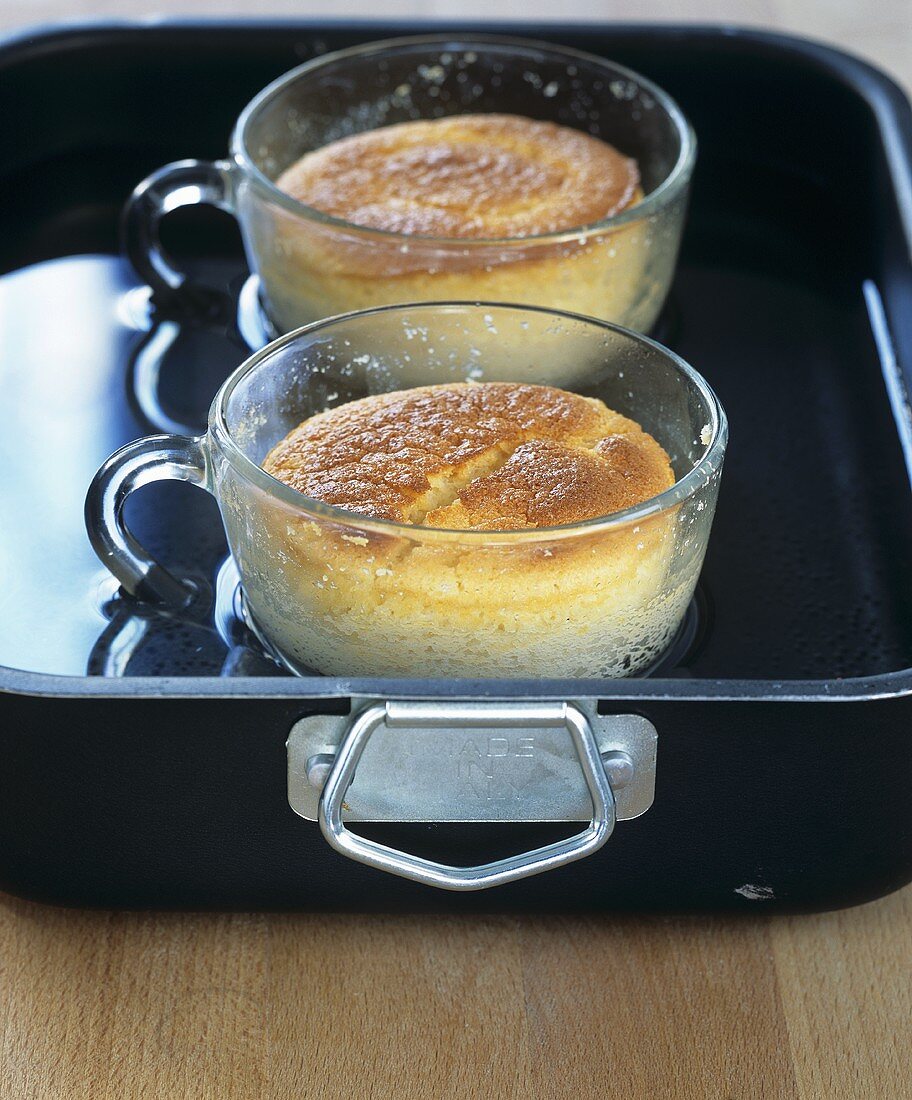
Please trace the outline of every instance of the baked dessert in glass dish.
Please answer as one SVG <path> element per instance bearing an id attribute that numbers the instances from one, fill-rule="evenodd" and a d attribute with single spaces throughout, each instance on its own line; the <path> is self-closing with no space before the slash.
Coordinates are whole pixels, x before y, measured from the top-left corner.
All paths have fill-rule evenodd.
<path id="1" fill-rule="evenodd" d="M 369 44 L 314 59 L 265 88 L 240 115 L 232 140 L 230 159 L 213 163 L 186 161 L 164 168 L 139 186 L 126 212 L 127 251 L 144 277 L 174 293 L 186 279 L 162 250 L 156 231 L 163 213 L 190 202 L 209 202 L 236 213 L 267 318 L 276 334 L 340 312 L 400 302 L 455 299 L 520 302 L 575 311 L 648 332 L 664 303 L 676 262 L 695 154 L 695 136 L 674 101 L 647 79 L 612 62 L 571 49 L 507 38 L 434 35 Z"/>
<path id="2" fill-rule="evenodd" d="M 439 675 L 445 667 L 478 675 L 480 653 L 497 675 L 540 673 L 558 664 L 570 676 L 591 669 L 615 675 L 628 659 L 636 666 L 648 652 L 620 643 L 620 636 L 653 634 L 656 652 L 661 650 L 669 603 L 663 590 L 673 538 L 674 522 L 664 517 L 612 535 L 527 546 L 518 539 L 507 555 L 502 546 L 468 545 L 460 551 L 458 537 L 443 547 L 414 538 L 367 537 L 366 543 L 294 526 L 272 534 L 301 571 L 296 606 L 308 606 L 309 643 L 300 654 L 303 665 L 379 669 L 390 675 Z M 578 524 L 628 509 L 670 489 L 675 479 L 666 453 L 649 434 L 596 399 L 524 383 L 448 383 L 372 396 L 320 413 L 299 425 L 266 456 L 264 470 L 305 495 L 361 515 L 428 530 L 518 532 Z M 600 625 L 614 624 L 614 645 L 606 649 Z M 649 616 L 663 619 L 650 633 Z"/>
<path id="3" fill-rule="evenodd" d="M 181 477 L 207 487 L 217 498 L 251 620 L 273 654 L 295 672 L 354 676 L 497 677 L 616 677 L 648 670 L 674 637 L 695 589 L 709 534 L 727 436 L 724 413 L 706 382 L 674 354 L 646 338 L 603 322 L 536 308 L 438 303 L 391 307 L 338 317 L 289 334 L 257 353 L 231 376 L 213 402 L 208 434 L 198 441 L 155 436 L 123 449 L 99 472 L 88 497 L 88 525 L 96 550 L 127 589 L 149 598 L 180 602 L 183 586 L 131 540 L 121 517 L 128 487 L 156 477 Z M 532 369 L 582 378 L 574 393 L 524 382 Z"/>
<path id="4" fill-rule="evenodd" d="M 276 186 L 296 200 L 332 218 L 385 234 L 366 238 L 326 231 L 310 234 L 290 284 L 277 273 L 266 281 L 278 316 L 291 316 L 294 301 L 306 297 L 315 315 L 395 301 L 454 300 L 480 296 L 490 301 L 554 303 L 588 314 L 651 323 L 651 314 L 628 315 L 638 293 L 649 281 L 645 262 L 649 253 L 642 223 L 558 241 L 541 241 L 585 226 L 604 225 L 642 200 L 638 164 L 601 139 L 567 126 L 504 114 L 463 114 L 427 121 L 402 122 L 343 138 L 306 155 L 283 172 Z M 295 234 L 284 224 L 285 243 Z M 391 249 L 389 235 L 402 239 Z"/>

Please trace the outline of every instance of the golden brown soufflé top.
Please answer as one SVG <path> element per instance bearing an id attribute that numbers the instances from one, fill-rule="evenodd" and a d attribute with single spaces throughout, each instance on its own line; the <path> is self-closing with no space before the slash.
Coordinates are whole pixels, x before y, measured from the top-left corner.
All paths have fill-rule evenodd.
<path id="1" fill-rule="evenodd" d="M 536 236 L 588 225 L 619 213 L 638 199 L 639 174 L 636 162 L 603 141 L 569 127 L 507 114 L 478 114 L 400 123 L 345 137 L 303 156 L 280 176 L 276 186 L 300 202 L 352 224 L 400 234 L 449 238 L 497 239 Z"/>
<path id="2" fill-rule="evenodd" d="M 675 484 L 674 475 L 663 447 L 635 423 L 598 401 L 546 386 L 494 382 L 443 384 L 372 396 L 317 414 L 291 431 L 268 455 L 262 467 L 274 477 L 310 497 L 364 516 L 436 528 L 489 530 L 517 530 L 562 525 L 608 515 L 649 499 Z"/>

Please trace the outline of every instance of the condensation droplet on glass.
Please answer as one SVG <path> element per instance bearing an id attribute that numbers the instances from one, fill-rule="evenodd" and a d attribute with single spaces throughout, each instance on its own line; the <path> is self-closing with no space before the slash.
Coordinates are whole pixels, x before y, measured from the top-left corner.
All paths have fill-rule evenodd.
<path id="1" fill-rule="evenodd" d="M 418 66 L 418 74 L 425 80 L 440 84 L 445 79 L 446 73 L 442 66 L 438 64 L 433 66 L 423 65 Z"/>

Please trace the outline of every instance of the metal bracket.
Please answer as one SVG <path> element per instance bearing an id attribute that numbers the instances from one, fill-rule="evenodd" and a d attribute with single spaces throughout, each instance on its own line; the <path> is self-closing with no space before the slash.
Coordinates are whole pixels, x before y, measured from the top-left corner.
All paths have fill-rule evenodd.
<path id="1" fill-rule="evenodd" d="M 317 815 L 323 836 L 335 850 L 359 862 L 428 885 L 451 890 L 477 890 L 510 882 L 567 864 L 599 850 L 611 834 L 618 816 L 610 775 L 614 776 L 620 794 L 627 789 L 639 814 L 652 802 L 656 731 L 646 720 L 632 715 L 599 718 L 570 702 L 377 702 L 363 710 L 350 722 L 313 717 L 297 722 L 288 739 L 290 804 L 300 813 L 299 796 L 306 793 L 308 805 L 318 791 Z M 432 821 L 577 820 L 579 799 L 565 767 L 570 761 L 588 802 L 586 829 L 568 838 L 494 862 L 468 867 L 449 866 L 380 844 L 347 830 L 342 818 L 363 820 Z M 523 783 L 495 773 L 497 760 L 510 770 L 518 759 L 528 766 Z M 462 771 L 468 753 L 468 774 L 480 758 L 484 782 L 479 791 Z M 475 741 L 465 741 L 466 733 L 488 747 L 483 758 Z M 496 779 L 495 790 L 507 792 L 504 799 L 493 798 L 491 784 Z M 593 728 L 593 719 L 604 727 L 602 743 Z M 507 803 L 492 817 L 491 802 Z M 325 735 L 327 739 L 315 745 L 313 738 Z M 339 741 L 327 736 L 338 729 Z M 362 779 L 355 782 L 360 762 Z M 362 766 L 370 755 L 371 768 Z M 473 795 L 476 812 L 470 813 Z"/>
<path id="2" fill-rule="evenodd" d="M 383 710 L 383 720 L 374 728 L 344 802 L 344 820 L 351 822 L 569 822 L 590 820 L 591 802 L 565 722 L 548 725 L 541 721 L 542 708 L 562 707 L 563 703 L 456 703 L 432 701 L 376 704 Z M 615 798 L 618 821 L 636 818 L 649 809 L 654 797 L 657 733 L 652 723 L 637 714 L 598 716 L 594 699 L 574 702 L 590 726 Z M 294 724 L 288 739 L 288 801 L 294 811 L 306 820 L 318 821 L 320 794 L 353 720 L 351 716 L 312 715 Z"/>
<path id="3" fill-rule="evenodd" d="M 507 858 L 475 866 L 461 867 L 446 865 L 377 843 L 347 830 L 342 820 L 345 794 L 353 781 L 358 762 L 373 733 L 381 727 L 436 728 L 440 721 L 463 728 L 513 727 L 520 716 L 516 705 L 455 703 L 447 706 L 416 703 L 384 704 L 370 707 L 357 717 L 340 747 L 325 783 L 319 805 L 319 824 L 324 837 L 335 850 L 359 862 L 428 885 L 451 890 L 477 890 L 518 880 L 575 861 L 599 849 L 612 833 L 616 820 L 614 800 L 589 721 L 579 709 L 567 704 L 523 705 L 523 716 L 537 727 L 563 727 L 569 734 L 591 799 L 592 811 L 588 827 L 574 836 Z"/>

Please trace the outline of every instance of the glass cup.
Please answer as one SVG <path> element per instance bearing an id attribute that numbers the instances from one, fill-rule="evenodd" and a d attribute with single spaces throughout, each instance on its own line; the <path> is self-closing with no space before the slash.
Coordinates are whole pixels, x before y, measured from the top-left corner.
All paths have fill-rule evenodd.
<path id="1" fill-rule="evenodd" d="M 388 307 L 341 316 L 289 333 L 253 355 L 224 383 L 211 406 L 208 431 L 203 437 L 156 436 L 133 442 L 114 454 L 97 474 L 87 498 L 87 528 L 97 554 L 128 591 L 144 599 L 180 606 L 192 593 L 141 547 L 124 525 L 123 506 L 131 490 L 156 479 L 179 478 L 203 487 L 216 496 L 251 618 L 267 646 L 293 672 L 353 676 L 454 677 L 618 677 L 638 673 L 658 659 L 679 627 L 698 580 L 712 520 L 727 437 L 726 416 L 705 380 L 675 354 L 643 336 L 594 319 L 531 307 L 441 303 Z M 292 427 L 319 411 L 366 395 L 452 381 L 528 381 L 531 359 L 581 395 L 597 397 L 653 434 L 669 455 L 678 481 L 661 495 L 613 515 L 559 527 L 516 531 L 443 530 L 367 518 L 307 497 L 267 474 L 259 464 Z"/>
<path id="2" fill-rule="evenodd" d="M 401 302 L 466 299 L 545 305 L 601 318 L 644 332 L 653 326 L 668 292 L 677 257 L 695 154 L 694 134 L 674 101 L 650 81 L 609 61 L 568 48 L 498 37 L 433 35 L 370 44 L 319 57 L 286 74 L 264 89 L 242 112 L 232 136 L 230 159 L 210 163 L 191 159 L 168 165 L 140 184 L 125 210 L 125 247 L 136 269 L 163 298 L 193 291 L 186 276 L 162 250 L 158 233 L 161 217 L 177 207 L 206 202 L 233 213 L 239 220 L 250 267 L 259 277 L 260 299 L 277 334 L 343 312 Z M 347 135 L 395 123 L 466 113 L 512 113 L 577 128 L 607 141 L 639 163 L 643 195 L 637 203 L 597 223 L 536 236 L 485 240 L 437 238 L 371 230 L 317 211 L 278 189 L 275 180 L 302 155 Z"/>

